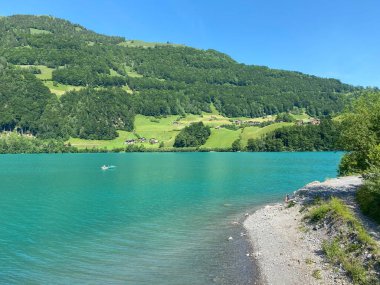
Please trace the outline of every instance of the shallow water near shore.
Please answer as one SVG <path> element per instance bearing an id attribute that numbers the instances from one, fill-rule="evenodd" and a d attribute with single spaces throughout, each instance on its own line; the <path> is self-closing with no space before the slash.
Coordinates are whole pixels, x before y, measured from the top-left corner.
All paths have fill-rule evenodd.
<path id="1" fill-rule="evenodd" d="M 343 153 L 326 152 L 322 153 L 149 153 L 28 155 L 0 155 L 0 283 L 23 284 L 29 283 L 48 284 L 185 284 L 252 284 L 255 279 L 255 272 L 251 259 L 245 255 L 250 249 L 244 237 L 239 237 L 243 227 L 232 223 L 242 218 L 243 214 L 264 204 L 281 201 L 285 195 L 312 181 L 335 177 L 337 166 Z M 104 164 L 115 165 L 116 168 L 104 171 L 99 168 Z M 233 241 L 228 241 L 229 236 L 233 237 Z"/>

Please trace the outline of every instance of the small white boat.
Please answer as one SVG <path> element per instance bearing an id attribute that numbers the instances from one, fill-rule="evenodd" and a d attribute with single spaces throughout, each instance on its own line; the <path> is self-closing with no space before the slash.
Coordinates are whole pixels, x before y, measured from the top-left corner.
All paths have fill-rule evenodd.
<path id="1" fill-rule="evenodd" d="M 108 170 L 117 167 L 113 165 L 104 165 L 100 167 L 102 168 L 100 169 L 104 170 Z"/>

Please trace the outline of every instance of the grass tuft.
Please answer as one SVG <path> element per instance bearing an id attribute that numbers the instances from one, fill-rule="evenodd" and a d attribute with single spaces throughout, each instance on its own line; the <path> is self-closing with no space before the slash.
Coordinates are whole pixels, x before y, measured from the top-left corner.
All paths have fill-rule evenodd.
<path id="1" fill-rule="evenodd" d="M 306 218 L 310 219 L 310 221 L 314 223 L 317 222 L 318 222 L 326 217 L 327 213 L 328 213 L 332 210 L 331 209 L 329 204 L 322 204 L 322 205 L 312 208 Z"/>
<path id="2" fill-rule="evenodd" d="M 349 256 L 344 249 L 344 245 L 340 245 L 338 238 L 331 242 L 324 242 L 322 247 L 328 259 L 332 262 L 337 264 L 341 264 L 344 269 L 352 279 L 355 284 L 359 284 L 364 285 L 370 284 L 366 269 L 364 267 L 357 259 L 351 258 Z"/>
<path id="3" fill-rule="evenodd" d="M 286 208 L 291 208 L 295 206 L 296 205 L 295 201 L 292 200 L 289 202 L 288 203 L 286 206 Z"/>
<path id="4" fill-rule="evenodd" d="M 308 265 L 310 265 L 314 263 L 314 261 L 312 259 L 308 258 L 306 260 L 305 258 L 305 263 Z"/>
<path id="5" fill-rule="evenodd" d="M 318 280 L 322 279 L 321 271 L 319 270 L 314 270 L 312 274 L 313 277 Z"/>

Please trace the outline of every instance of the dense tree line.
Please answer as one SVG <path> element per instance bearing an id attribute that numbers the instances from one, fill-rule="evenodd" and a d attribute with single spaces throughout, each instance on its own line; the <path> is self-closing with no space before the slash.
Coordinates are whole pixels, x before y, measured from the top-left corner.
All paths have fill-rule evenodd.
<path id="1" fill-rule="evenodd" d="M 63 141 L 59 140 L 43 140 L 36 138 L 31 138 L 20 135 L 16 133 L 9 133 L 8 135 L 4 135 L 0 136 L 0 154 L 5 154 L 12 153 L 10 154 L 27 153 L 62 153 L 77 152 L 78 150 L 74 147 L 65 145 Z"/>
<path id="2" fill-rule="evenodd" d="M 194 123 L 189 126 L 188 126 L 181 130 L 181 132 L 176 136 L 175 140 L 174 147 L 198 147 L 204 144 L 207 140 L 211 133 L 211 131 L 209 127 L 204 125 L 202 121 L 198 123 Z"/>
<path id="3" fill-rule="evenodd" d="M 321 121 L 320 125 L 293 126 L 280 128 L 260 139 L 248 139 L 247 151 L 259 151 L 263 152 L 280 151 L 329 151 L 342 149 L 339 143 L 340 133 L 340 124 L 327 119 Z"/>

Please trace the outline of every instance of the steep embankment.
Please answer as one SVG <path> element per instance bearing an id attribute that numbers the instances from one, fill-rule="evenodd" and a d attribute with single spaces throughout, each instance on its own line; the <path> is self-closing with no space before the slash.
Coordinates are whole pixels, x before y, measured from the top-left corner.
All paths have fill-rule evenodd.
<path id="1" fill-rule="evenodd" d="M 360 177 L 345 177 L 338 179 L 332 179 L 321 183 L 317 182 L 310 183 L 295 193 L 293 202 L 286 204 L 278 204 L 264 207 L 247 218 L 244 225 L 248 231 L 255 251 L 254 256 L 259 266 L 264 284 L 376 284 L 379 280 L 379 246 L 376 240 L 380 228 L 361 215 L 354 215 L 350 209 L 357 213 L 357 208 L 353 198 L 362 181 Z M 328 200 L 331 196 L 340 197 Z M 371 233 L 370 237 L 364 228 Z"/>

